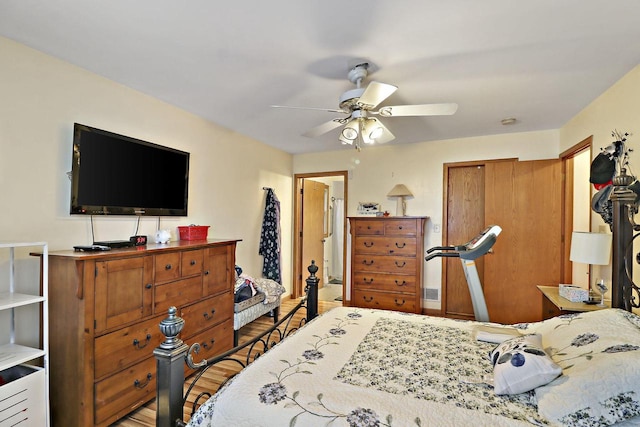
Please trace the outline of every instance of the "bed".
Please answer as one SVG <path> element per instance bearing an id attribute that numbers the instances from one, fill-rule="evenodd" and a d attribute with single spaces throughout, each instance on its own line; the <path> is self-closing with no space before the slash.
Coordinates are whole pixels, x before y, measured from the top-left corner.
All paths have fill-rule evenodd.
<path id="1" fill-rule="evenodd" d="M 602 426 L 607 425 L 640 426 L 640 316 L 618 308 L 564 315 L 536 323 L 502 325 L 351 307 L 338 307 L 318 316 L 313 314 L 315 286 L 307 286 L 308 297 L 289 313 L 265 337 L 259 336 L 243 346 L 249 350 L 241 372 L 232 378 L 190 416 L 189 426 L 401 426 L 516 426 L 523 425 Z M 291 326 L 297 310 L 303 310 L 308 304 L 313 316 L 304 316 L 304 327 Z M 200 365 L 212 366 L 235 355 L 237 348 Z M 186 357 L 193 368 L 199 366 L 192 346 Z M 158 399 L 158 415 L 169 406 Z M 180 399 L 178 406 L 180 420 L 184 402 Z M 318 284 L 313 272 L 307 282 Z M 168 374 L 158 372 L 158 382 Z M 257 357 L 251 356 L 258 343 Z"/>
<path id="2" fill-rule="evenodd" d="M 181 425 L 183 404 L 184 359 L 193 368 L 205 368 L 232 357 L 239 351 L 249 351 L 242 371 L 228 381 L 190 416 L 189 426 L 461 426 L 544 426 L 640 426 L 640 317 L 630 311 L 638 305 L 640 294 L 632 279 L 632 247 L 634 229 L 640 229 L 632 219 L 637 209 L 637 194 L 629 189 L 632 180 L 621 166 L 627 161 L 620 156 L 607 213 L 613 235 L 612 308 L 576 314 L 566 314 L 540 322 L 511 325 L 502 325 L 341 306 L 317 317 L 317 279 L 312 264 L 307 282 L 307 296 L 294 310 L 308 309 L 303 328 L 290 327 L 295 313 L 288 313 L 267 334 L 211 360 L 194 362 L 195 351 L 177 338 L 180 320 L 170 315 L 163 331 L 167 338 L 158 350 L 158 427 Z M 249 356 L 258 343 L 263 346 L 255 353 L 261 357 Z"/>
<path id="3" fill-rule="evenodd" d="M 495 343 L 480 341 L 473 336 L 478 323 L 395 312 L 345 307 L 330 310 L 269 351 L 268 357 L 260 357 L 227 384 L 192 416 L 189 426 L 383 426 L 456 426 L 473 424 L 477 426 L 565 425 L 609 425 L 640 414 L 640 318 L 623 310 L 613 309 L 560 317 L 537 323 L 517 325 L 522 334 L 541 334 L 544 345 L 562 368 L 562 375 L 550 367 L 555 364 L 549 357 L 547 363 L 537 364 L 535 359 L 546 357 L 530 352 L 535 346 L 510 351 L 512 359 L 522 355 L 529 360 L 517 367 L 510 363 L 493 364 L 488 355 L 496 347 Z M 488 379 L 495 374 L 496 383 L 501 381 L 513 386 L 527 376 L 528 386 L 538 385 L 529 391 L 498 395 Z M 525 366 L 535 364 L 533 372 Z"/>

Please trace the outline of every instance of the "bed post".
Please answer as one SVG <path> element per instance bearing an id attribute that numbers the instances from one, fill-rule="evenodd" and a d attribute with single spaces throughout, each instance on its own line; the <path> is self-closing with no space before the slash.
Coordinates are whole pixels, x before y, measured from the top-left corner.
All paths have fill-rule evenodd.
<path id="1" fill-rule="evenodd" d="M 184 320 L 176 315 L 177 309 L 173 306 L 168 309 L 168 317 L 161 321 L 159 327 L 166 340 L 154 350 L 154 355 L 157 361 L 156 398 L 156 427 L 174 427 L 177 420 L 183 420 L 183 393 L 185 357 L 189 347 L 181 340 L 177 338 L 184 325 Z"/>
<path id="2" fill-rule="evenodd" d="M 319 280 L 317 276 L 315 275 L 319 268 L 315 264 L 315 260 L 312 260 L 308 268 L 310 275 L 306 280 L 307 285 L 305 289 L 307 296 L 307 321 L 309 321 L 316 317 L 318 313 L 318 286 Z"/>
<path id="3" fill-rule="evenodd" d="M 626 174 L 626 169 L 622 168 L 619 175 L 615 176 L 613 180 L 614 189 L 610 198 L 612 202 L 613 224 L 612 230 L 613 238 L 612 279 L 612 295 L 611 306 L 615 308 L 621 308 L 631 312 L 631 281 L 626 272 L 625 259 L 626 251 L 633 238 L 633 225 L 630 220 L 630 210 L 635 202 L 636 194 L 628 187 L 634 180 L 632 176 Z M 630 270 L 629 274 L 633 274 Z"/>

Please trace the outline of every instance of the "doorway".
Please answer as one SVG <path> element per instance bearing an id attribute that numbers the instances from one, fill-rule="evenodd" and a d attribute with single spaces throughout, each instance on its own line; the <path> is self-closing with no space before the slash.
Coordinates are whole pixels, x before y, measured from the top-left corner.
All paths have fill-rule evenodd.
<path id="1" fill-rule="evenodd" d="M 563 226 L 566 238 L 563 249 L 563 260 L 562 283 L 570 283 L 585 287 L 591 286 L 587 283 L 589 276 L 589 265 L 585 264 L 573 263 L 569 260 L 570 250 L 570 237 L 572 231 L 591 231 L 591 186 L 589 179 L 593 136 L 586 138 L 559 155 L 563 162 L 564 188 L 564 210 L 565 214 Z"/>
<path id="2" fill-rule="evenodd" d="M 305 281 L 309 275 L 307 268 L 313 259 L 318 267 L 317 275 L 320 280 L 319 300 L 342 301 L 345 297 L 345 282 L 346 230 L 347 183 L 348 171 L 343 171 L 294 174 L 294 283 L 292 291 L 293 298 L 301 297 L 304 293 Z"/>

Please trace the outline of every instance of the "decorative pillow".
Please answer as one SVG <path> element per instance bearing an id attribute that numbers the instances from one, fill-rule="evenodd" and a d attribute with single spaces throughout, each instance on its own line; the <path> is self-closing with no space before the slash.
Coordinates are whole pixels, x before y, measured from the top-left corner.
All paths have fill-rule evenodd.
<path id="1" fill-rule="evenodd" d="M 548 420 L 570 426 L 601 426 L 613 424 L 640 414 L 640 318 L 634 314 L 618 309 L 607 309 L 596 311 L 562 316 L 532 325 L 531 330 L 542 334 L 544 346 L 555 362 L 563 368 L 563 376 L 550 383 L 535 390 L 539 413 Z"/>
<path id="2" fill-rule="evenodd" d="M 494 367 L 494 392 L 499 395 L 510 394 L 517 394 L 529 391 L 539 386 L 549 383 L 562 373 L 562 369 L 547 355 L 543 349 L 540 335 L 531 334 L 509 339 L 505 341 L 490 352 L 490 357 Z"/>

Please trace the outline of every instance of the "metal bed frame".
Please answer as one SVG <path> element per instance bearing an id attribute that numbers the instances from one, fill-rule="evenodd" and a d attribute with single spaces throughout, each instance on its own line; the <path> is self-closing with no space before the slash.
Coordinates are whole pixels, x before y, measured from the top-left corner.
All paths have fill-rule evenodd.
<path id="1" fill-rule="evenodd" d="M 305 295 L 297 305 L 270 328 L 257 337 L 212 358 L 194 362 L 193 354 L 199 351 L 200 347 L 198 343 L 189 346 L 177 337 L 184 326 L 184 320 L 176 315 L 177 311 L 176 307 L 169 308 L 167 317 L 159 325 L 161 331 L 165 336 L 165 340 L 153 351 L 157 362 L 156 427 L 166 427 L 185 426 L 183 409 L 196 383 L 208 369 L 221 362 L 228 361 L 244 368 L 287 336 L 317 316 L 318 312 L 318 278 L 316 274 L 318 268 L 313 260 L 308 269 L 310 275 L 306 280 Z M 196 396 L 191 412 L 192 416 L 200 404 L 212 394 L 207 392 Z M 185 363 L 196 372 L 189 382 L 186 392 L 184 391 L 185 379 Z M 298 321 L 294 320 L 294 315 L 303 308 L 307 314 Z M 246 349 L 246 357 L 238 354 Z M 220 386 L 233 378 L 229 377 Z"/>

